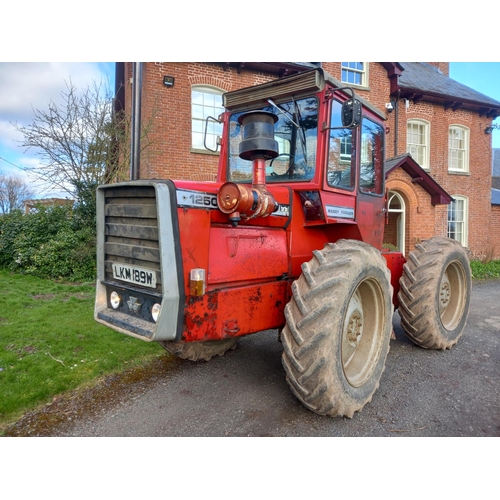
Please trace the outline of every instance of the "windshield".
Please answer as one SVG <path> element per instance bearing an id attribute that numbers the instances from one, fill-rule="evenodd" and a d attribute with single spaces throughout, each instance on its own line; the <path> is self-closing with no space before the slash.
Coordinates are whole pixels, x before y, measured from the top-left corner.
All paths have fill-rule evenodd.
<path id="1" fill-rule="evenodd" d="M 265 107 L 261 109 L 278 115 L 278 120 L 274 126 L 274 138 L 277 142 L 279 147 L 279 156 L 271 160 L 266 160 L 266 182 L 303 181 L 308 181 L 314 176 L 316 161 L 318 114 L 318 100 L 314 97 L 297 100 L 293 100 Z M 241 141 L 241 127 L 237 120 L 242 113 L 234 113 L 230 118 L 229 167 L 228 180 L 235 182 L 252 181 L 252 162 L 239 158 L 239 145 Z"/>

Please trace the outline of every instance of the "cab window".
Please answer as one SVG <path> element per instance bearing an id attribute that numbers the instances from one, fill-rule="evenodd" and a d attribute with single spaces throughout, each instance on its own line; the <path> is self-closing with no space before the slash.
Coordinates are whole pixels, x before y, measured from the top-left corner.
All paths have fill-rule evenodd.
<path id="1" fill-rule="evenodd" d="M 383 192 L 383 178 L 384 174 L 383 170 L 384 150 L 384 131 L 382 126 L 366 118 L 363 118 L 361 134 L 360 161 L 360 174 L 359 185 L 362 192 L 381 195 Z"/>
<path id="2" fill-rule="evenodd" d="M 355 174 L 353 154 L 354 150 L 352 146 L 353 142 L 353 129 L 342 128 L 341 117 L 341 103 L 337 101 L 332 101 L 332 111 L 330 123 L 327 174 L 327 184 L 331 187 L 348 190 L 353 190 L 355 183 Z"/>
<path id="3" fill-rule="evenodd" d="M 315 97 L 283 102 L 261 108 L 277 115 L 278 119 L 274 127 L 274 138 L 278 144 L 279 156 L 266 161 L 266 182 L 271 183 L 295 181 L 310 181 L 315 174 L 318 125 L 318 101 Z M 252 181 L 252 162 L 239 158 L 239 145 L 241 141 L 241 127 L 237 120 L 242 113 L 234 113 L 230 118 L 228 180 L 239 182 Z"/>

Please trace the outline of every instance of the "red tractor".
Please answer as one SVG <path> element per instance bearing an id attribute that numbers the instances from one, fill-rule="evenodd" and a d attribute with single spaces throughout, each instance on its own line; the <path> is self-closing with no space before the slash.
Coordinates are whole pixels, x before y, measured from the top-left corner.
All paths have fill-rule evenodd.
<path id="1" fill-rule="evenodd" d="M 463 333 L 470 303 L 471 276 L 467 252 L 458 242 L 438 236 L 418 244 L 407 260 L 400 252 L 382 252 L 387 207 L 384 179 L 385 115 L 319 68 L 271 82 L 226 93 L 223 97 L 225 112 L 215 120 L 223 124 L 217 182 L 142 180 L 102 186 L 98 189 L 98 275 L 95 314 L 96 320 L 118 331 L 146 341 L 156 341 L 173 354 L 189 360 L 207 360 L 236 347 L 239 336 L 278 328 L 283 346 L 282 362 L 290 389 L 307 408 L 322 415 L 351 417 L 370 401 L 379 384 L 389 350 L 394 307 L 398 308 L 405 333 L 419 346 L 432 349 L 449 349 Z"/>

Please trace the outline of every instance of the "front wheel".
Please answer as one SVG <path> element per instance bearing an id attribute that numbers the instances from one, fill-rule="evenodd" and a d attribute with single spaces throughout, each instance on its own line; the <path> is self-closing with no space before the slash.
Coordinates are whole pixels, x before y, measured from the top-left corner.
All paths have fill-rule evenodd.
<path id="1" fill-rule="evenodd" d="M 320 251 L 314 251 L 312 261 L 302 264 L 302 274 L 292 285 L 293 296 L 285 309 L 286 325 L 282 333 L 283 349 L 282 361 L 290 388 L 297 398 L 309 409 L 320 415 L 352 417 L 355 411 L 360 411 L 372 398 L 384 370 L 392 329 L 393 304 L 389 270 L 380 252 L 368 244 L 352 240 L 339 240 L 336 244 L 329 243 Z"/>
<path id="2" fill-rule="evenodd" d="M 458 341 L 464 330 L 469 310 L 471 291 L 471 274 L 469 260 L 465 248 L 457 241 L 442 237 L 434 237 L 415 245 L 415 250 L 411 252 L 400 280 L 401 287 L 398 296 L 400 305 L 398 310 L 401 317 L 401 324 L 406 334 L 415 344 L 428 349 L 446 349 L 451 347 Z"/>

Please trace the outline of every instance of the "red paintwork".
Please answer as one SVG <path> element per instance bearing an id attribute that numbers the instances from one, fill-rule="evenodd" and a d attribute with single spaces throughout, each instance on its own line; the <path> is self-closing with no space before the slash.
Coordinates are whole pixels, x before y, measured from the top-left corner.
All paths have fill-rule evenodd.
<path id="1" fill-rule="evenodd" d="M 184 313 L 184 341 L 195 341 L 218 340 L 225 338 L 244 335 L 273 328 L 278 328 L 284 324 L 284 307 L 288 300 L 289 294 L 289 284 L 286 280 L 243 286 L 239 286 L 217 290 L 213 290 L 200 297 L 187 297 Z"/>
<path id="2" fill-rule="evenodd" d="M 403 267 L 406 261 L 405 257 L 399 252 L 383 252 L 382 255 L 386 258 L 387 265 L 391 273 L 391 283 L 393 287 L 393 302 L 395 307 L 399 307 L 399 302 L 397 297 L 400 287 L 399 280 L 403 272 Z"/>
<path id="3" fill-rule="evenodd" d="M 215 340 L 284 326 L 284 308 L 290 297 L 292 282 L 300 276 L 302 263 L 311 259 L 313 251 L 341 238 L 359 239 L 381 250 L 385 220 L 385 197 L 360 192 L 357 182 L 352 193 L 330 187 L 326 183 L 325 170 L 329 133 L 318 131 L 315 177 L 309 182 L 297 182 L 286 185 L 269 184 L 264 186 L 277 202 L 290 207 L 290 217 L 271 215 L 242 221 L 236 228 L 229 223 L 229 215 L 219 210 L 192 208 L 178 208 L 185 295 L 183 341 Z M 203 183 L 187 181 L 175 181 L 176 187 L 216 194 L 222 185 L 228 181 L 226 174 L 228 138 L 225 134 L 222 140 L 218 177 L 216 183 Z M 206 294 L 200 297 L 189 296 L 189 271 L 194 268 L 204 268 L 207 272 Z M 399 281 L 405 259 L 399 252 L 383 254 L 391 271 L 396 306 Z M 319 124 L 329 123 L 330 101 L 324 95 L 330 90 L 327 85 L 319 95 Z M 326 205 L 349 209 L 355 216 L 345 219 L 328 217 Z M 377 187 L 382 192 L 383 173 L 380 169 Z M 368 109 L 363 113 L 374 121 L 381 123 Z M 260 185 L 264 174 L 260 171 L 256 173 Z M 227 131 L 229 112 L 224 118 Z"/>

